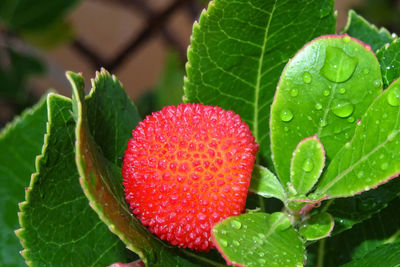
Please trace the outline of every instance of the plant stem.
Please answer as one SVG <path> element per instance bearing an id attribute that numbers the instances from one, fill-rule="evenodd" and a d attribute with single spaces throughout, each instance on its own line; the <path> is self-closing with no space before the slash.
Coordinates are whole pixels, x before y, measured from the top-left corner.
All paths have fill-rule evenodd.
<path id="1" fill-rule="evenodd" d="M 317 259 L 317 262 L 316 267 L 323 267 L 324 263 L 324 259 L 325 245 L 326 239 L 322 239 L 319 243 Z"/>
<path id="2" fill-rule="evenodd" d="M 390 244 L 396 241 L 396 240 L 400 235 L 400 230 L 399 230 L 396 232 L 391 236 L 384 241 L 384 244 Z"/>

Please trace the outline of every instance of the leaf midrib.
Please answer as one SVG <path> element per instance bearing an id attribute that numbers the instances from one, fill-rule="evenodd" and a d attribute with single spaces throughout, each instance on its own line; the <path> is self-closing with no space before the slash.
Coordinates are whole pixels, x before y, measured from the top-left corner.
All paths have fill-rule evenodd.
<path id="1" fill-rule="evenodd" d="M 267 25 L 265 30 L 263 43 L 261 49 L 261 53 L 258 64 L 257 77 L 255 86 L 255 90 L 254 99 L 255 99 L 254 106 L 254 111 L 253 132 L 257 142 L 260 142 L 259 132 L 258 128 L 259 120 L 258 116 L 259 102 L 259 96 L 260 92 L 261 82 L 263 63 L 264 56 L 267 45 L 268 38 L 270 25 L 273 17 L 276 6 L 277 0 L 275 0 L 269 18 Z"/>

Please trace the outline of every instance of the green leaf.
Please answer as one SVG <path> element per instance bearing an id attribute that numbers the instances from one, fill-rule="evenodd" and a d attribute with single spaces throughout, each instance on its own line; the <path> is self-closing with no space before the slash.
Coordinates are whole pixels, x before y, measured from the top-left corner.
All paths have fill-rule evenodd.
<path id="1" fill-rule="evenodd" d="M 280 183 L 276 176 L 269 170 L 261 165 L 255 164 L 253 170 L 250 184 L 249 191 L 257 194 L 266 198 L 269 198 L 273 197 L 281 200 L 284 202 L 286 202 L 287 197 L 283 187 Z"/>
<path id="2" fill-rule="evenodd" d="M 139 120 L 138 112 L 127 96 L 118 80 L 103 69 L 93 82 L 93 88 L 88 97 L 84 100 L 84 81 L 82 76 L 71 72 L 67 74 L 73 88 L 73 94 L 74 114 L 77 120 L 76 134 L 77 138 L 76 147 L 78 171 L 81 177 L 80 182 L 85 194 L 89 200 L 91 206 L 110 230 L 122 240 L 128 248 L 138 254 L 147 266 L 201 266 L 206 263 L 212 266 L 221 266 L 221 264 L 200 256 L 194 257 L 191 252 L 177 249 L 167 245 L 149 233 L 131 213 L 125 201 L 122 183 L 122 176 L 120 167 L 121 163 L 120 157 L 124 154 L 127 142 L 131 136 L 131 131 L 137 124 Z"/>
<path id="3" fill-rule="evenodd" d="M 353 139 L 342 148 L 332 161 L 327 170 L 321 179 L 316 192 L 323 194 L 328 194 L 331 198 L 351 196 L 377 186 L 397 176 L 400 171 L 400 163 L 398 159 L 400 156 L 400 122 L 398 119 L 400 112 L 400 80 L 397 80 L 375 100 L 361 120 L 356 129 Z"/>
<path id="4" fill-rule="evenodd" d="M 349 34 L 349 35 L 358 39 L 371 46 L 372 50 L 376 51 L 387 43 L 391 43 L 394 39 L 394 38 L 387 29 L 383 28 L 378 29 L 375 25 L 371 24 L 361 16 L 351 9 L 348 14 L 348 19 L 347 24 L 342 32 Z"/>
<path id="5" fill-rule="evenodd" d="M 354 132 L 357 120 L 361 118 L 370 104 L 380 93 L 382 84 L 379 64 L 373 52 L 364 47 L 360 42 L 345 35 L 320 37 L 307 44 L 294 58 L 290 60 L 282 74 L 271 110 L 271 139 L 275 168 L 282 183 L 285 184 L 289 181 L 291 156 L 298 143 L 303 139 L 316 134 L 323 145 L 326 152 L 326 159 L 328 163 L 341 147 L 350 139 Z"/>
<path id="6" fill-rule="evenodd" d="M 377 57 L 380 63 L 384 85 L 385 88 L 389 86 L 392 82 L 400 76 L 400 42 L 398 38 L 391 43 L 378 50 Z"/>
<path id="7" fill-rule="evenodd" d="M 228 218 L 213 227 L 212 237 L 217 248 L 224 257 L 228 264 L 233 264 L 237 266 L 302 266 L 304 258 L 304 246 L 297 232 L 292 228 L 288 217 L 282 213 L 278 212 L 273 214 L 261 213 L 250 213 Z"/>
<path id="8" fill-rule="evenodd" d="M 307 220 L 301 225 L 299 230 L 299 234 L 306 238 L 308 240 L 317 240 L 329 236 L 333 229 L 334 225 L 333 217 L 328 213 L 324 212 L 320 212 L 322 213 L 317 213 Z"/>
<path id="9" fill-rule="evenodd" d="M 216 105 L 226 109 L 235 111 L 248 124 L 260 146 L 261 163 L 267 162 L 269 167 L 272 167 L 268 123 L 271 104 L 279 77 L 288 59 L 308 41 L 323 34 L 334 33 L 335 27 L 335 19 L 332 0 L 314 1 L 310 0 L 300 1 L 277 0 L 273 1 L 256 0 L 246 1 L 215 0 L 209 4 L 208 10 L 202 13 L 199 20 L 199 24 L 195 24 L 188 53 L 187 76 L 184 83 L 185 102 L 198 102 L 210 105 Z"/>
<path id="10" fill-rule="evenodd" d="M 318 180 L 321 174 L 324 167 L 325 159 L 325 154 L 324 149 L 317 136 L 309 137 L 301 141 L 296 148 L 293 153 L 292 159 L 291 161 L 290 178 L 291 183 L 297 193 L 303 195 L 309 192 Z"/>
<path id="11" fill-rule="evenodd" d="M 389 182 L 380 186 L 376 189 L 368 191 L 350 198 L 341 198 L 328 201 L 326 209 L 334 218 L 335 222 L 335 227 L 333 231 L 333 235 L 348 229 L 361 222 L 369 218 L 376 213 L 387 207 L 388 203 L 389 203 L 400 195 L 400 179 L 394 179 Z"/>
<path id="12" fill-rule="evenodd" d="M 21 0 L 17 1 L 11 0 L 4 0 L 0 2 L 0 22 L 13 30 L 20 31 L 25 31 L 37 30 L 55 22 L 63 16 L 80 1 L 78 0 L 72 0 L 68 1 L 62 0 L 54 0 L 50 1 L 44 0 L 38 0 L 34 1 L 30 0 Z"/>
<path id="13" fill-rule="evenodd" d="M 400 243 L 396 243 L 392 244 L 388 244 L 377 247 L 375 250 L 370 252 L 369 254 L 362 258 L 357 259 L 347 264 L 343 265 L 343 267 L 357 267 L 361 266 L 365 267 L 388 266 L 399 266 L 400 260 Z"/>
<path id="14" fill-rule="evenodd" d="M 126 250 L 124 244 L 114 235 L 108 229 L 99 219 L 96 213 L 91 210 L 79 184 L 79 177 L 76 169 L 74 147 L 75 139 L 74 135 L 75 123 L 71 113 L 71 103 L 69 99 L 58 95 L 50 94 L 47 99 L 48 111 L 48 118 L 47 131 L 41 156 L 36 159 L 36 173 L 32 175 L 30 186 L 26 193 L 26 201 L 20 204 L 21 212 L 19 216 L 22 229 L 18 230 L 17 234 L 21 241 L 24 248 L 22 254 L 29 266 L 60 265 L 58 266 L 107 265 L 117 261 L 129 262 L 133 259 L 132 254 Z"/>
<path id="15" fill-rule="evenodd" d="M 37 105 L 27 110 L 6 127 L 0 134 L 0 230 L 0 266 L 25 266 L 23 259 L 18 252 L 23 249 L 13 231 L 19 227 L 17 212 L 19 211 L 18 207 L 18 203 L 24 200 L 25 187 L 29 184 L 30 176 L 35 170 L 35 157 L 40 154 L 46 129 L 47 116 L 46 101 L 44 97 Z"/>
<path id="16" fill-rule="evenodd" d="M 321 256 L 320 260 L 322 261 L 320 266 L 329 267 L 336 267 L 350 261 L 350 260 L 358 255 L 363 258 L 361 248 L 365 252 L 373 251 L 375 247 L 382 244 L 399 241 L 398 237 L 400 226 L 400 216 L 394 216 L 398 214 L 400 202 L 400 198 L 397 198 L 389 204 L 389 206 L 369 219 L 356 225 L 351 229 L 340 234 L 324 239 L 308 248 L 308 250 L 311 254 L 319 251 Z"/>

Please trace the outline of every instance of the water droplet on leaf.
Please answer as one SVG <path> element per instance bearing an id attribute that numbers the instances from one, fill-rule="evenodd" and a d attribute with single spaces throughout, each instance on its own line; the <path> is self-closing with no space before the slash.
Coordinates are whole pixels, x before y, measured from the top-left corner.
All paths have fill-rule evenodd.
<path id="1" fill-rule="evenodd" d="M 352 57 L 346 54 L 342 49 L 335 47 L 328 46 L 326 49 L 326 53 L 324 65 L 320 72 L 322 76 L 333 82 L 343 82 L 349 79 L 353 74 L 358 63 L 357 57 Z"/>
<path id="2" fill-rule="evenodd" d="M 228 244 L 227 240 L 223 239 L 219 239 L 219 243 L 224 247 L 227 247 L 228 245 Z"/>
<path id="3" fill-rule="evenodd" d="M 315 106 L 316 110 L 321 110 L 322 109 L 322 105 L 320 103 L 316 103 Z"/>
<path id="4" fill-rule="evenodd" d="M 323 95 L 325 96 L 329 96 L 330 95 L 330 91 L 326 89 L 326 90 L 323 91 Z"/>
<path id="5" fill-rule="evenodd" d="M 389 166 L 390 165 L 386 162 L 385 162 L 383 163 L 382 163 L 380 167 L 382 171 L 383 170 L 386 170 Z"/>
<path id="6" fill-rule="evenodd" d="M 388 93 L 387 100 L 390 105 L 395 107 L 400 105 L 400 87 L 395 87 Z"/>
<path id="7" fill-rule="evenodd" d="M 382 84 L 383 83 L 379 80 L 376 80 L 374 83 L 374 84 L 376 87 L 380 87 Z"/>
<path id="8" fill-rule="evenodd" d="M 339 93 L 342 94 L 344 94 L 346 91 L 347 90 L 343 87 L 339 89 Z"/>
<path id="9" fill-rule="evenodd" d="M 293 118 L 293 113 L 288 109 L 283 109 L 280 114 L 280 117 L 282 121 L 287 122 L 291 121 Z"/>
<path id="10" fill-rule="evenodd" d="M 348 122 L 353 123 L 355 120 L 355 118 L 351 116 L 347 119 Z"/>
<path id="11" fill-rule="evenodd" d="M 302 169 L 306 172 L 311 172 L 313 169 L 314 165 L 312 160 L 311 159 L 307 159 L 303 162 Z"/>
<path id="12" fill-rule="evenodd" d="M 360 178 L 364 177 L 364 171 L 360 171 L 357 173 L 357 177 Z"/>
<path id="13" fill-rule="evenodd" d="M 299 92 L 297 88 L 292 88 L 290 91 L 290 95 L 293 97 L 299 96 L 298 95 Z"/>
<path id="14" fill-rule="evenodd" d="M 312 79 L 312 78 L 311 74 L 307 71 L 305 71 L 302 76 L 303 81 L 308 84 L 311 83 Z"/>
<path id="15" fill-rule="evenodd" d="M 234 220 L 231 222 L 232 229 L 233 228 L 237 230 L 238 230 L 240 229 L 242 225 L 240 221 Z"/>
<path id="16" fill-rule="evenodd" d="M 332 104 L 331 109 L 333 113 L 337 116 L 341 118 L 345 118 L 349 116 L 353 113 L 354 109 L 354 106 L 349 101 L 343 100 L 335 99 Z"/>

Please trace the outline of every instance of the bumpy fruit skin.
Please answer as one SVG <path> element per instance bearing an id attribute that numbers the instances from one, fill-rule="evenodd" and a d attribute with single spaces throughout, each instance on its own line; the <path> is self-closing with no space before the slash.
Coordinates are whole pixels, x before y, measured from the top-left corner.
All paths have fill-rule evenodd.
<path id="1" fill-rule="evenodd" d="M 197 104 L 181 104 L 176 107 L 169 106 L 145 118 L 133 132 L 133 138 L 129 140 L 122 169 L 125 197 L 132 211 L 152 233 L 174 245 L 199 251 L 207 251 L 214 246 L 210 238 L 212 226 L 227 217 L 237 215 L 243 212 L 253 167 L 258 147 L 247 125 L 233 112 L 216 107 Z"/>

